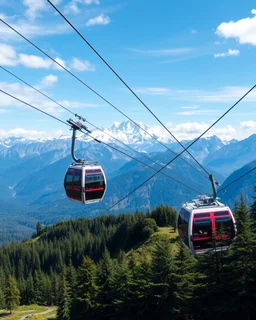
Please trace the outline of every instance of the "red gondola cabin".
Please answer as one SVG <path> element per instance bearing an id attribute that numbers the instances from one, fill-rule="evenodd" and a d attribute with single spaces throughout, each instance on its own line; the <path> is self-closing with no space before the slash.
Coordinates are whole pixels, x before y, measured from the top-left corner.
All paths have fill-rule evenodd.
<path id="1" fill-rule="evenodd" d="M 179 212 L 178 221 L 178 230 L 181 240 L 184 245 L 191 253 L 196 254 L 212 251 L 216 251 L 227 250 L 231 244 L 236 232 L 235 219 L 229 207 L 215 200 L 209 203 L 209 197 L 203 196 L 197 200 L 193 200 L 193 202 L 184 204 Z"/>
<path id="2" fill-rule="evenodd" d="M 106 179 L 103 170 L 101 166 L 86 163 L 84 164 L 72 164 L 68 169 L 65 176 L 64 183 L 64 187 L 68 198 L 83 204 L 89 204 L 99 202 L 102 200 L 106 191 Z"/>

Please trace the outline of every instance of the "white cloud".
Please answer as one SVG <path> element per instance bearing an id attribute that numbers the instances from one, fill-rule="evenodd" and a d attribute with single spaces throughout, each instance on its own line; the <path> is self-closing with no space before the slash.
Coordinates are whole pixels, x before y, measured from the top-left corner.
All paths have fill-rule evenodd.
<path id="1" fill-rule="evenodd" d="M 15 66 L 16 64 L 17 57 L 15 49 L 11 46 L 6 44 L 0 43 L 0 63 L 1 65 L 10 66 Z"/>
<path id="2" fill-rule="evenodd" d="M 182 109 L 197 109 L 201 107 L 197 105 L 193 105 L 195 106 L 185 106 L 179 107 Z"/>
<path id="3" fill-rule="evenodd" d="M 167 124 L 167 125 L 171 132 L 180 140 L 190 140 L 196 138 L 200 135 L 207 129 L 208 129 L 210 124 L 205 122 L 186 122 L 176 125 L 168 123 Z M 214 127 L 207 132 L 203 137 L 207 137 L 211 136 L 216 135 L 223 140 L 229 140 L 234 139 L 237 132 L 237 130 L 233 127 L 230 125 L 226 125 L 228 126 L 218 128 Z"/>
<path id="4" fill-rule="evenodd" d="M 52 85 L 58 81 L 58 77 L 55 75 L 49 74 L 49 75 L 43 78 L 41 82 L 41 86 L 44 87 L 51 87 Z"/>
<path id="5" fill-rule="evenodd" d="M 86 26 L 101 25 L 105 25 L 109 24 L 111 20 L 110 19 L 108 16 L 104 16 L 104 14 L 102 14 L 94 18 L 89 19 L 87 23 L 86 22 Z"/>
<path id="6" fill-rule="evenodd" d="M 67 68 L 66 63 L 63 59 L 56 57 L 58 58 L 53 59 L 60 64 L 62 66 L 66 68 Z M 55 69 L 59 70 L 63 70 L 61 67 L 52 61 L 53 67 Z"/>
<path id="7" fill-rule="evenodd" d="M 54 115 L 57 116 L 66 111 L 55 103 L 29 87 L 18 83 L 14 83 L 0 82 L 0 88 L 4 91 L 28 103 Z M 0 110 L 4 109 L 9 110 L 14 107 L 24 109 L 31 110 L 31 107 L 27 106 L 24 104 L 10 97 L 2 92 L 0 92 Z M 73 100 L 63 100 L 59 101 L 57 100 L 60 104 L 69 109 L 84 108 L 96 108 L 100 105 L 90 103 Z M 50 78 L 48 75 L 48 82 L 54 82 L 54 77 L 52 74 Z M 46 77 L 40 82 L 42 83 L 47 77 Z M 48 117 L 42 115 L 42 119 L 43 118 Z"/>
<path id="8" fill-rule="evenodd" d="M 164 95 L 169 94 L 170 90 L 171 89 L 160 87 L 150 87 L 146 88 L 135 88 L 134 91 L 139 94 L 156 95 Z"/>
<path id="9" fill-rule="evenodd" d="M 80 60 L 76 58 L 73 58 L 70 64 L 70 67 L 75 70 L 78 71 L 95 71 L 95 66 L 88 61 L 86 60 Z"/>
<path id="10" fill-rule="evenodd" d="M 64 8 L 64 14 L 72 14 L 76 15 L 80 13 L 80 9 L 78 7 L 78 3 L 81 3 L 81 0 L 73 0 L 69 2 Z"/>
<path id="11" fill-rule="evenodd" d="M 197 90 L 186 90 L 180 89 L 180 90 L 168 88 L 155 87 L 153 88 L 149 87 L 147 88 L 141 87 L 143 88 L 134 88 L 134 91 L 139 94 L 150 95 L 160 95 L 167 96 L 174 100 L 187 100 L 195 102 L 213 102 L 226 103 L 230 103 L 234 102 L 242 97 L 249 89 L 248 87 L 236 86 L 231 87 L 227 87 L 219 88 L 213 91 Z M 256 102 L 256 89 L 252 91 L 248 95 L 243 101 L 246 102 Z"/>
<path id="12" fill-rule="evenodd" d="M 254 9 L 250 12 L 255 15 L 254 17 L 250 18 L 246 18 L 236 21 L 224 22 L 219 25 L 216 30 L 216 34 L 221 37 L 228 38 L 233 38 L 237 39 L 239 43 L 244 44 L 249 44 L 256 45 L 256 10 Z"/>
<path id="13" fill-rule="evenodd" d="M 39 56 L 23 54 L 19 54 L 19 58 L 16 63 L 31 68 L 41 69 L 39 68 L 48 69 L 53 66 L 53 62 L 47 58 L 43 58 Z"/>
<path id="14" fill-rule="evenodd" d="M 141 54 L 151 56 L 174 56 L 179 55 L 188 54 L 196 50 L 193 48 L 187 47 L 183 47 L 185 48 L 175 48 L 165 49 L 149 50 L 131 49 L 128 50 L 130 51 Z"/>
<path id="15" fill-rule="evenodd" d="M 59 138 L 64 132 L 64 131 L 59 129 L 51 132 L 47 131 L 48 132 L 35 130 L 30 130 L 22 128 L 16 128 L 14 129 L 8 130 L 4 130 L 0 129 L 0 139 L 3 138 L 11 137 L 24 138 L 31 140 L 36 140 L 42 138 Z"/>
<path id="16" fill-rule="evenodd" d="M 249 120 L 251 121 L 241 122 L 240 124 L 241 128 L 246 129 L 256 129 L 256 121 L 253 121 Z"/>
<path id="17" fill-rule="evenodd" d="M 233 87 L 225 87 L 212 92 L 202 91 L 198 91 L 198 92 L 194 94 L 192 92 L 192 96 L 194 96 L 194 99 L 198 101 L 209 102 L 231 103 L 233 103 L 242 97 L 249 89 L 248 87 L 241 87 L 235 86 Z M 243 101 L 252 102 L 256 102 L 256 90 L 255 90 L 251 92 L 250 93 Z"/>
<path id="18" fill-rule="evenodd" d="M 99 5 L 100 3 L 100 1 L 98 0 L 84 0 L 85 4 L 89 5 L 94 4 L 95 4 Z"/>
<path id="19" fill-rule="evenodd" d="M 21 65 L 29 68 L 40 69 L 47 69 L 64 70 L 60 66 L 48 58 L 44 58 L 39 56 L 25 54 L 23 53 L 17 53 L 14 47 L 10 45 L 0 43 L 0 64 L 4 66 L 14 66 Z M 95 71 L 95 66 L 86 60 L 80 60 L 77 58 L 73 58 L 71 61 L 67 62 L 60 58 L 56 57 L 55 59 L 59 64 L 68 69 L 69 68 L 76 71 Z"/>
<path id="20" fill-rule="evenodd" d="M 72 14 L 76 15 L 80 13 L 81 12 L 79 6 L 80 5 L 90 5 L 94 4 L 99 5 L 100 3 L 100 1 L 98 0 L 73 0 L 69 2 L 68 3 L 64 8 L 64 13 L 67 14 Z"/>
<path id="21" fill-rule="evenodd" d="M 33 20 L 39 15 L 41 11 L 44 11 L 50 8 L 49 4 L 44 0 L 22 0 L 23 4 L 27 7 L 27 9 L 25 13 L 28 18 L 32 20 Z M 61 0 L 52 0 L 53 4 L 57 5 L 57 4 L 61 2 Z"/>
<path id="22" fill-rule="evenodd" d="M 28 21 L 24 19 L 20 19 L 20 17 L 14 16 L 7 16 L 3 14 L 0 14 L 0 19 L 1 19 L 11 25 L 15 29 L 25 36 L 31 39 L 35 37 L 43 37 L 53 35 L 66 33 L 71 31 L 69 27 L 66 23 L 56 24 L 56 22 L 52 23 L 43 21 L 42 22 Z M 13 41 L 15 40 L 20 41 L 20 36 L 16 34 L 16 33 L 3 23 L 0 23 L 0 36 L 1 40 L 8 41 Z"/>
<path id="23" fill-rule="evenodd" d="M 239 50 L 235 50 L 229 49 L 228 52 L 214 54 L 215 59 L 216 58 L 230 56 L 237 56 L 241 53 L 240 52 Z"/>
<path id="24" fill-rule="evenodd" d="M 195 110 L 187 111 L 177 112 L 176 115 L 182 115 L 186 116 L 197 115 L 207 115 L 211 114 L 218 113 L 218 110 L 211 109 L 207 109 L 205 110 Z"/>

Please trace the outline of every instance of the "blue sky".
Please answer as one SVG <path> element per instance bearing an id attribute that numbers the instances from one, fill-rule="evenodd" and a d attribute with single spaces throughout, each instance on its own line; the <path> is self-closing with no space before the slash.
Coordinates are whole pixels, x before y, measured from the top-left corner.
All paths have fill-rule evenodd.
<path id="1" fill-rule="evenodd" d="M 135 0 L 122 1 L 112 0 L 54 0 L 57 6 L 84 35 L 134 90 L 149 107 L 173 132 L 180 139 L 192 139 L 202 132 L 248 90 L 255 84 L 256 24 L 256 6 L 254 1 L 223 0 L 207 1 L 180 1 L 176 2 L 168 0 L 157 1 Z M 154 127 L 160 125 L 132 95 L 115 76 L 55 11 L 46 0 L 0 0 L 0 18 L 10 24 L 83 80 L 134 120 Z M 0 20 L 0 65 L 4 67 L 60 102 L 73 111 L 80 114 L 97 126 L 108 127 L 115 121 L 121 122 L 126 119 L 65 72 L 59 69 L 38 51 L 10 30 Z M 43 136 L 58 136 L 69 131 L 63 125 L 31 109 L 20 104 L 0 93 L 0 138 L 14 135 L 35 138 Z M 216 134 L 224 139 L 242 139 L 256 132 L 256 89 L 220 122 L 208 135 Z M 58 117 L 64 121 L 70 117 L 68 113 L 39 95 L 0 69 L 0 88 Z"/>

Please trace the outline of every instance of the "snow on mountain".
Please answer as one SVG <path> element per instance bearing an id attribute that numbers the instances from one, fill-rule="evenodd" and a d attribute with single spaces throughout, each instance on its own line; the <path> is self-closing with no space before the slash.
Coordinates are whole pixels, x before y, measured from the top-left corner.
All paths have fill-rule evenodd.
<path id="1" fill-rule="evenodd" d="M 110 128 L 93 129 L 90 135 L 77 132 L 77 138 L 76 149 L 85 148 L 87 142 L 94 143 L 93 137 L 106 143 L 114 143 L 121 146 L 122 142 L 131 146 L 139 151 L 147 152 L 164 151 L 166 150 L 163 145 L 159 144 L 158 141 L 168 145 L 172 144 L 172 149 L 180 149 L 176 142 L 174 142 L 168 133 L 163 131 L 159 126 L 150 127 L 142 123 L 138 123 L 140 127 L 136 126 L 133 122 L 126 120 L 121 123 L 115 121 Z M 63 135 L 58 138 L 51 138 L 45 137 L 35 140 L 18 137 L 8 137 L 10 138 L 0 140 L 0 157 L 11 157 L 15 154 L 19 159 L 29 155 L 37 155 L 57 149 L 67 152 L 70 148 L 71 140 L 71 132 L 70 135 Z M 228 143 L 227 141 L 224 142 L 215 136 L 200 139 L 191 149 L 194 156 L 199 158 L 197 159 L 201 161 L 210 153 L 217 150 Z M 183 144 L 187 145 L 189 141 L 182 141 Z M 233 141 L 229 143 L 235 143 Z M 120 141 L 119 143 L 116 139 Z"/>

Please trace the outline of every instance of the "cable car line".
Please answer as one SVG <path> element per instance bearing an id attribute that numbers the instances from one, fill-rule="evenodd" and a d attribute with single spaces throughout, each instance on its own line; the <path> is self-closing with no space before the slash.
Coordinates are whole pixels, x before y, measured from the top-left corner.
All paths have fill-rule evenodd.
<path id="1" fill-rule="evenodd" d="M 120 140 L 114 137 L 108 133 L 91 123 L 87 120 L 81 116 L 71 111 L 71 110 L 64 106 L 60 103 L 44 93 L 19 77 L 7 69 L 0 65 L 0 68 L 8 73 L 17 79 L 36 91 L 59 106 L 85 122 L 86 122 L 95 128 L 119 142 L 126 146 L 128 148 L 137 153 L 141 156 L 152 162 L 152 159 L 143 154 L 136 150 L 131 147 Z M 199 169 L 195 167 L 183 157 L 181 157 L 181 160 L 188 164 L 190 167 L 194 169 L 205 177 L 201 171 L 199 171 Z M 177 153 L 173 151 L 170 151 L 174 154 L 177 155 Z"/>
<path id="2" fill-rule="evenodd" d="M 96 54 L 107 66 L 118 78 L 126 87 L 136 98 L 151 114 L 162 126 L 172 137 L 193 159 L 202 169 L 209 177 L 210 174 L 200 163 L 187 149 L 185 150 L 185 146 L 178 140 L 166 126 L 155 114 L 142 100 L 123 79 L 110 65 L 99 53 L 90 43 L 81 33 L 64 15 L 50 0 L 47 0 L 48 2 L 60 15 L 73 29 L 86 43 Z"/>
<path id="3" fill-rule="evenodd" d="M 60 119 L 59 119 L 56 117 L 36 107 L 24 101 L 1 89 L 0 88 L 0 92 L 1 92 L 10 97 L 22 103 L 27 105 L 28 106 L 29 106 L 34 109 L 42 113 L 47 115 L 52 118 L 68 126 L 70 126 L 67 123 Z"/>
<path id="4" fill-rule="evenodd" d="M 125 196 L 119 200 L 113 205 L 101 214 L 100 216 L 106 213 L 112 209 L 114 207 L 132 194 L 158 174 L 160 172 L 171 163 L 183 154 L 186 150 L 183 150 L 175 157 L 171 160 L 164 166 L 151 176 L 130 192 Z M 205 134 L 214 126 L 226 115 L 239 103 L 255 88 L 256 88 L 256 85 L 254 85 L 237 101 L 221 116 L 210 126 L 197 138 L 186 147 L 186 149 L 190 148 L 193 145 Z M 254 167 L 253 171 L 255 169 Z"/>
<path id="5" fill-rule="evenodd" d="M 60 104 L 56 101 L 35 87 L 31 85 L 27 82 L 16 75 L 2 66 L 0 64 L 0 68 L 8 73 L 14 77 L 28 86 L 39 93 L 53 102 L 57 104 L 61 107 L 67 111 L 71 113 L 75 116 L 77 115 L 70 110 L 64 106 Z"/>
<path id="6" fill-rule="evenodd" d="M 89 132 L 91 132 L 81 124 L 79 125 L 88 132 L 85 132 L 81 129 L 79 129 L 80 131 L 99 143 L 101 143 L 114 150 L 119 152 L 132 159 L 144 165 L 145 166 L 157 171 L 155 168 L 131 156 L 123 151 L 120 150 L 94 137 L 88 133 Z M 62 123 L 70 127 L 72 127 L 71 125 L 46 112 L 22 100 L 8 93 L 1 89 L 0 88 L 0 92 L 1 92 L 14 99 L 38 111 Z M 197 193 L 202 194 L 202 192 L 195 189 L 176 179 L 169 175 L 162 172 L 161 173 L 161 174 L 184 186 L 188 188 Z"/>
<path id="7" fill-rule="evenodd" d="M 141 126 L 133 120 L 109 101 L 91 87 L 69 70 L 54 59 L 51 56 L 41 49 L 31 41 L 14 28 L 6 22 L 1 18 L 0 17 L 0 21 L 1 21 L 8 27 L 20 36 L 29 43 L 46 56 L 55 63 L 61 68 L 71 75 L 73 77 L 96 95 L 105 102 L 112 107 L 121 114 L 133 123 L 143 131 L 147 134 L 164 147 L 174 154 L 177 154 L 170 149 L 170 148 L 160 141 L 152 134 L 148 132 Z"/>
<path id="8" fill-rule="evenodd" d="M 219 190 L 218 191 L 218 192 L 222 191 L 234 183 L 242 178 L 256 169 L 256 167 L 253 168 L 247 172 L 236 179 L 223 187 Z"/>

